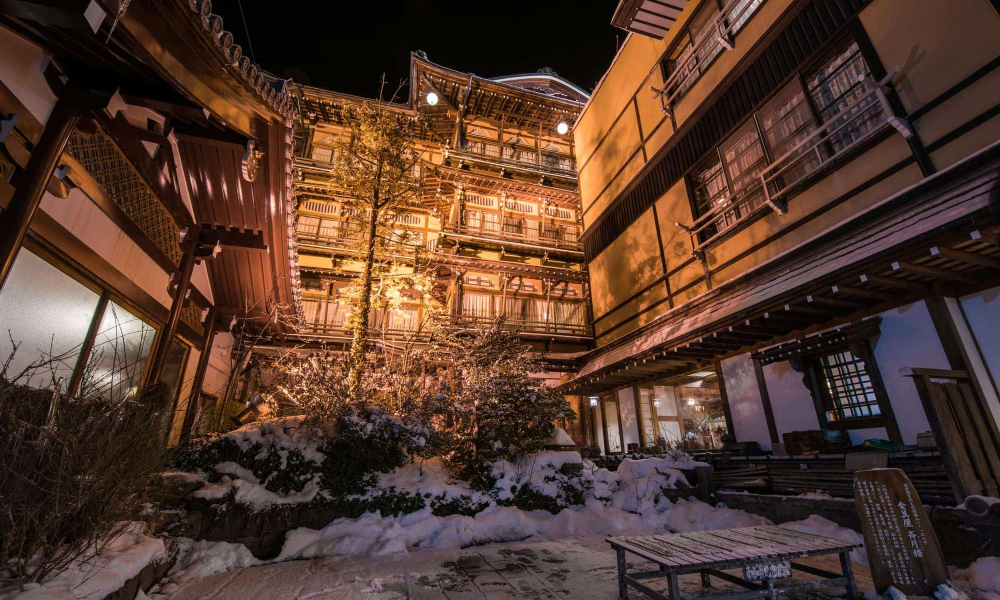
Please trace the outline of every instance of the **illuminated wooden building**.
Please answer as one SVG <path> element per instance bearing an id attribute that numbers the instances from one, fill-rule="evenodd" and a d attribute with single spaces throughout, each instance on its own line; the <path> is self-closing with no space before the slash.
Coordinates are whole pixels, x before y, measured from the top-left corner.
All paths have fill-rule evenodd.
<path id="1" fill-rule="evenodd" d="M 423 209 L 396 217 L 401 228 L 407 228 L 438 270 L 439 285 L 433 293 L 435 305 L 473 328 L 504 315 L 509 326 L 552 356 L 588 349 L 592 339 L 587 300 L 589 289 L 580 240 L 580 207 L 571 129 L 588 95 L 551 72 L 488 79 L 443 68 L 416 52 L 411 58 L 410 94 L 406 102 L 392 106 L 402 114 L 421 115 L 426 126 L 419 144 L 422 155 L 419 173 Z M 315 88 L 295 86 L 299 113 L 295 155 L 298 247 L 303 278 L 303 302 L 306 319 L 301 336 L 317 343 L 335 344 L 347 341 L 346 305 L 337 301 L 338 294 L 361 269 L 348 237 L 359 235 L 337 190 L 331 187 L 328 174 L 335 157 L 334 141 L 347 129 L 336 121 L 337 106 L 364 100 Z M 375 311 L 370 327 L 389 339 L 402 340 L 418 334 L 423 318 L 418 302 L 388 311 Z"/>
<path id="2" fill-rule="evenodd" d="M 117 402 L 143 385 L 162 381 L 171 389 L 174 414 L 169 440 L 217 425 L 224 402 L 233 398 L 230 327 L 234 318 L 250 320 L 280 336 L 282 323 L 299 316 L 298 276 L 292 229 L 291 185 L 292 109 L 287 83 L 262 73 L 241 51 L 208 0 L 185 2 L 12 2 L 0 6 L 0 283 L 0 354 L 9 355 L 12 339 L 19 347 L 7 376 L 50 354 L 57 357 L 55 372 L 28 372 L 17 382 L 77 393 L 88 369 L 105 399 Z M 284 319 L 273 319 L 273 305 Z"/>
<path id="3" fill-rule="evenodd" d="M 933 432 L 951 471 L 960 472 L 964 491 L 997 491 L 1000 352 L 995 324 L 1000 321 L 1000 251 L 996 199 L 1000 193 L 999 17 L 996 2 L 913 0 L 695 0 L 670 3 L 621 1 L 614 24 L 632 31 L 574 127 L 582 204 L 583 242 L 592 288 L 596 349 L 581 359 L 575 378 L 562 389 L 588 397 L 591 440 L 611 453 L 694 435 L 708 447 L 719 444 L 704 429 L 707 420 L 737 441 L 780 450 L 789 433 L 803 431 L 845 432 L 854 444 L 873 437 L 913 445 L 921 432 Z M 946 407 L 922 403 L 915 380 L 900 373 L 903 368 L 935 368 L 969 386 L 973 396 L 951 397 Z M 687 405 L 718 407 L 718 418 L 701 420 L 687 411 Z"/>

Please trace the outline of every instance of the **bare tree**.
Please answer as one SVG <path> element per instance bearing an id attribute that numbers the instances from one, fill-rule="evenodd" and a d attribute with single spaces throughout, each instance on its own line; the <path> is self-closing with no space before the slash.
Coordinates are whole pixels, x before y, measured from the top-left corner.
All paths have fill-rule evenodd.
<path id="1" fill-rule="evenodd" d="M 393 105 L 400 89 L 388 101 L 384 99 L 385 83 L 384 77 L 378 100 L 342 107 L 340 116 L 350 132 L 350 139 L 341 139 L 336 144 L 337 156 L 331 175 L 332 183 L 346 195 L 346 202 L 361 226 L 360 244 L 363 255 L 362 273 L 352 291 L 354 309 L 351 314 L 353 337 L 349 360 L 350 368 L 348 378 L 350 394 L 360 396 L 368 339 L 369 318 L 371 312 L 373 281 L 387 273 L 378 273 L 378 256 L 396 254 L 407 242 L 405 230 L 401 233 L 396 224 L 398 217 L 419 204 L 419 180 L 416 171 L 420 161 L 420 154 L 415 143 L 421 125 L 416 117 Z"/>

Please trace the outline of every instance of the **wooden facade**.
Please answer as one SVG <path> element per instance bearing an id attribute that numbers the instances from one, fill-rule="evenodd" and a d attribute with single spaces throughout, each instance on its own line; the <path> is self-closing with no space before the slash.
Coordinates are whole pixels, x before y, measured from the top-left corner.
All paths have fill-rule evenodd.
<path id="1" fill-rule="evenodd" d="M 402 114 L 421 117 L 424 127 L 417 144 L 422 157 L 415 173 L 420 185 L 420 207 L 395 218 L 416 248 L 412 254 L 435 265 L 438 283 L 432 293 L 431 308 L 476 329 L 503 315 L 508 325 L 539 349 L 558 355 L 586 350 L 592 341 L 587 299 L 589 288 L 580 240 L 580 206 L 571 129 L 588 96 L 550 71 L 490 79 L 448 70 L 416 52 L 411 58 L 410 94 L 405 102 L 390 106 Z M 295 147 L 296 238 L 303 277 L 305 320 L 297 338 L 308 344 L 338 345 L 349 341 L 348 309 L 340 293 L 362 269 L 356 248 L 361 232 L 353 225 L 352 202 L 330 184 L 329 170 L 337 158 L 336 140 L 349 136 L 349 128 L 337 121 L 340 107 L 365 102 L 360 98 L 304 86 L 294 87 L 298 111 Z M 413 299 L 396 308 L 376 312 L 370 325 L 380 339 L 423 341 L 426 303 L 414 290 Z M 410 272 L 404 259 L 399 269 Z"/>
<path id="2" fill-rule="evenodd" d="M 930 430 L 919 399 L 899 368 L 971 369 L 970 386 L 995 422 L 1000 416 L 997 388 L 1000 355 L 990 328 L 1000 314 L 996 296 L 1000 275 L 996 197 L 1000 172 L 999 57 L 993 42 L 1000 33 L 996 4 L 981 0 L 951 5 L 893 0 L 693 0 L 658 34 L 633 30 L 582 113 L 575 130 L 584 230 L 581 238 L 590 274 L 596 349 L 580 359 L 576 376 L 563 390 L 596 397 L 616 394 L 698 370 L 712 370 L 720 383 L 730 438 L 768 448 L 781 444 L 786 433 L 807 430 L 846 430 L 854 444 L 875 437 L 914 445 L 917 434 Z M 640 3 L 623 1 L 618 13 L 635 13 Z M 880 332 L 864 328 L 875 317 L 883 319 Z"/>
<path id="3" fill-rule="evenodd" d="M 126 387 L 111 373 L 102 394 L 116 400 L 144 385 L 164 381 L 172 391 L 174 416 L 168 438 L 171 444 L 192 432 L 216 427 L 226 407 L 216 405 L 214 417 L 198 402 L 205 394 L 225 399 L 231 390 L 231 325 L 236 318 L 277 337 L 301 312 L 291 204 L 292 118 L 290 83 L 265 74 L 245 56 L 208 2 L 127 3 L 109 2 L 37 4 L 13 1 L 0 8 L 0 119 L 3 123 L 0 152 L 0 228 L 5 231 L 0 296 L 4 320 L 25 361 L 30 359 L 38 337 L 52 336 L 52 349 L 61 348 L 69 357 L 64 378 L 52 382 L 30 377 L 21 382 L 78 393 L 85 369 L 103 369 L 102 356 L 123 354 L 130 365 Z"/>

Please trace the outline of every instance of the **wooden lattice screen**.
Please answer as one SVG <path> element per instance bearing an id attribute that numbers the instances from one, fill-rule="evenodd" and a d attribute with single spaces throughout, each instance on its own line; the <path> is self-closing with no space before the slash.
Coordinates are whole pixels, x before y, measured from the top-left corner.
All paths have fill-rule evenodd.
<path id="1" fill-rule="evenodd" d="M 178 241 L 179 227 L 169 212 L 125 155 L 106 133 L 99 129 L 92 136 L 78 131 L 72 135 L 66 149 L 101 186 L 108 195 L 149 239 L 175 265 L 179 265 L 183 254 Z"/>
<path id="2" fill-rule="evenodd" d="M 990 409 L 979 398 L 970 384 L 970 377 L 967 372 L 916 368 L 905 368 L 900 371 L 902 375 L 913 378 L 952 483 L 958 502 L 963 502 L 970 495 L 1000 496 L 1000 435 Z"/>
<path id="3" fill-rule="evenodd" d="M 202 321 L 202 308 L 192 301 L 188 301 L 188 303 L 181 309 L 180 320 L 190 326 L 196 333 L 203 335 L 205 330 Z"/>

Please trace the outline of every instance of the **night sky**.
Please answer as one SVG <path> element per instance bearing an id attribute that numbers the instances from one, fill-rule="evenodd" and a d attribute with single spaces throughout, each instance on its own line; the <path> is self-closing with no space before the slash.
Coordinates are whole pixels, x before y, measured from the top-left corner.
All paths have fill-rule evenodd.
<path id="1" fill-rule="evenodd" d="M 626 33 L 609 25 L 617 3 L 612 0 L 398 0 L 213 0 L 213 11 L 223 17 L 225 26 L 249 56 L 251 45 L 254 60 L 269 72 L 309 85 L 369 97 L 376 95 L 381 74 L 385 73 L 391 86 L 408 77 L 410 52 L 418 49 L 426 51 L 430 60 L 447 67 L 485 77 L 534 72 L 543 67 L 551 67 L 561 76 L 590 92 L 608 67 Z M 240 1 L 252 44 L 247 43 L 242 18 Z"/>

